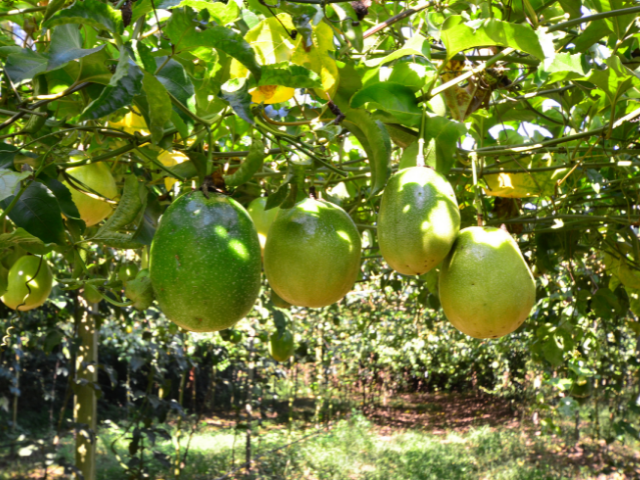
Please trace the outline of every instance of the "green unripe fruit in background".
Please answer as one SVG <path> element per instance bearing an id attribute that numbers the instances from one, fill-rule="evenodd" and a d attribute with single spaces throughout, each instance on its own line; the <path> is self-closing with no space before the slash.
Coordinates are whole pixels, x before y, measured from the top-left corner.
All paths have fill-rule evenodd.
<path id="1" fill-rule="evenodd" d="M 278 296 L 292 305 L 319 308 L 339 301 L 352 289 L 360 270 L 361 240 L 355 224 L 346 212 L 337 206 L 323 200 L 305 199 L 290 209 L 282 210 L 270 229 L 264 252 L 264 267 L 269 283 Z"/>
<path id="2" fill-rule="evenodd" d="M 283 362 L 289 359 L 293 354 L 295 350 L 295 345 L 293 336 L 291 332 L 287 330 L 278 330 L 270 336 L 269 347 L 269 352 L 273 359 L 280 362 Z"/>
<path id="3" fill-rule="evenodd" d="M 528 316 L 535 302 L 536 289 L 533 277 L 516 243 L 508 232 L 494 227 L 470 227 L 461 231 L 450 253 L 442 264 L 439 280 L 439 293 L 442 306 L 447 319 L 460 331 L 475 338 L 497 338 L 508 334 L 516 330 Z"/>
<path id="4" fill-rule="evenodd" d="M 391 268 L 402 274 L 409 275 L 420 275 L 429 271 L 441 262 L 450 251 L 460 227 L 460 214 L 453 189 L 445 178 L 430 168 L 420 167 L 412 167 L 400 171 L 390 178 L 382 196 L 377 225 L 377 230 L 381 253 Z"/>
<path id="5" fill-rule="evenodd" d="M 271 290 L 270 299 L 274 306 L 283 309 L 290 309 L 292 305 L 284 300 L 272 289 Z"/>
<path id="6" fill-rule="evenodd" d="M 8 285 L 7 290 L 2 297 L 2 300 L 8 308 L 24 311 L 30 310 L 38 307 L 44 304 L 51 292 L 52 288 L 53 276 L 46 259 L 29 255 L 22 257 L 15 262 L 9 271 L 7 281 Z"/>
<path id="7" fill-rule="evenodd" d="M 139 270 L 138 266 L 134 263 L 128 262 L 121 265 L 118 270 L 118 279 L 124 283 L 130 280 L 135 278 Z"/>
<path id="8" fill-rule="evenodd" d="M 264 249 L 269 229 L 272 224 L 276 219 L 280 210 L 279 206 L 269 210 L 265 210 L 267 199 L 268 198 L 263 197 L 252 200 L 247 210 L 253 221 L 259 237 L 261 248 Z"/>
<path id="9" fill-rule="evenodd" d="M 3 294 L 7 291 L 8 283 L 8 271 L 5 267 L 0 264 L 0 296 L 5 295 Z"/>
<path id="10" fill-rule="evenodd" d="M 90 304 L 94 304 L 98 303 L 103 299 L 96 287 L 90 284 L 85 284 L 83 291 L 83 296 L 86 301 Z"/>
<path id="11" fill-rule="evenodd" d="M 138 310 L 143 311 L 150 307 L 154 299 L 154 294 L 148 269 L 144 269 L 139 271 L 134 279 L 126 281 L 125 286 L 125 296 L 133 302 L 132 306 Z"/>
<path id="12" fill-rule="evenodd" d="M 200 191 L 183 195 L 169 206 L 162 217 L 151 246 L 149 266 L 151 283 L 157 300 L 164 314 L 179 326 L 191 331 L 208 332 L 223 330 L 232 326 L 246 315 L 254 305 L 260 289 L 261 259 L 259 240 L 252 221 L 245 209 L 233 199 L 220 194 L 209 194 L 209 199 Z"/>
<path id="13" fill-rule="evenodd" d="M 66 169 L 66 174 L 76 180 L 75 184 L 82 189 L 87 187 L 104 197 L 113 200 L 118 194 L 116 183 L 108 165 L 104 161 Z M 90 196 L 70 186 L 68 182 L 63 182 L 70 191 L 74 203 L 77 207 L 81 218 L 89 227 L 96 224 L 108 217 L 114 210 L 110 204 L 99 198 Z"/>
<path id="14" fill-rule="evenodd" d="M 222 339 L 229 342 L 233 344 L 237 344 L 241 342 L 243 338 L 242 332 L 236 329 L 230 328 L 229 329 L 221 330 L 219 334 Z"/>

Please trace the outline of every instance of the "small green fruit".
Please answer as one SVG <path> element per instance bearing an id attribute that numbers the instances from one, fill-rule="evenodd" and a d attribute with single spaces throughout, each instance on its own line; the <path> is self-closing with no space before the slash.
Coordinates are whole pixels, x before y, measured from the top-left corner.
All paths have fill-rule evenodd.
<path id="1" fill-rule="evenodd" d="M 220 194 L 209 194 L 208 198 L 200 191 L 184 194 L 173 202 L 164 213 L 154 237 L 150 252 L 150 275 L 152 286 L 161 309 L 169 319 L 187 330 L 199 332 L 213 332 L 231 327 L 246 315 L 254 305 L 260 289 L 261 263 L 260 246 L 257 233 L 250 217 L 244 208 L 233 199 Z"/>
<path id="2" fill-rule="evenodd" d="M 402 274 L 409 275 L 420 275 L 429 271 L 441 262 L 449 252 L 458 233 L 460 224 L 460 214 L 454 192 L 448 181 L 441 175 L 430 168 L 420 167 L 412 167 L 400 171 L 390 178 L 382 196 L 377 229 L 381 253 L 391 268 Z"/>
<path id="3" fill-rule="evenodd" d="M 439 293 L 442 306 L 447 319 L 460 331 L 475 338 L 497 338 L 508 334 L 516 330 L 528 316 L 535 302 L 536 289 L 533 277 L 516 243 L 508 232 L 494 227 L 470 227 L 461 231 L 450 253 L 443 262 L 439 278 Z"/>
<path id="4" fill-rule="evenodd" d="M 279 308 L 284 309 L 290 309 L 292 305 L 283 299 L 272 289 L 271 292 L 270 298 L 273 305 Z"/>
<path id="5" fill-rule="evenodd" d="M 121 265 L 118 270 L 118 279 L 124 283 L 130 280 L 135 278 L 139 270 L 138 266 L 134 263 L 128 262 Z"/>
<path id="6" fill-rule="evenodd" d="M 264 268 L 270 285 L 281 298 L 292 305 L 318 308 L 326 306 L 341 300 L 352 288 L 358 276 L 360 269 L 361 243 L 360 236 L 354 223 L 347 213 L 339 207 L 328 202 L 309 198 L 298 203 L 291 209 L 282 210 L 270 229 L 264 252 Z"/>
<path id="7" fill-rule="evenodd" d="M 94 304 L 98 303 L 103 299 L 96 287 L 90 284 L 85 284 L 83 291 L 83 296 L 89 304 Z"/>
<path id="8" fill-rule="evenodd" d="M 15 262 L 9 271 L 8 276 L 8 285 L 7 290 L 2 299 L 7 307 L 24 311 L 30 310 L 38 307 L 44 304 L 51 292 L 52 288 L 53 276 L 46 259 L 29 255 L 22 257 Z"/>
<path id="9" fill-rule="evenodd" d="M 154 294 L 148 269 L 144 269 L 139 271 L 134 280 L 128 280 L 125 284 L 125 296 L 133 302 L 132 306 L 138 310 L 143 311 L 150 307 L 154 299 Z"/>
<path id="10" fill-rule="evenodd" d="M 287 330 L 283 330 L 281 331 L 277 331 L 270 336 L 269 352 L 273 359 L 280 362 L 285 362 L 292 356 L 295 350 L 295 345 L 293 336 L 291 332 Z"/>

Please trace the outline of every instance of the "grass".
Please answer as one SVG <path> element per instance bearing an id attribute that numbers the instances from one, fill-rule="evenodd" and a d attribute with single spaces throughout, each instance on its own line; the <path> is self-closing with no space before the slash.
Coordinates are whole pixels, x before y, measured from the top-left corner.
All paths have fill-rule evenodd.
<path id="1" fill-rule="evenodd" d="M 355 412 L 351 418 L 339 421 L 331 428 L 280 451 L 268 454 L 256 463 L 250 476 L 242 473 L 230 478 L 324 480 L 364 480 L 489 479 L 493 480 L 574 479 L 617 479 L 640 478 L 638 444 L 608 448 L 605 459 L 596 444 L 583 444 L 576 449 L 566 449 L 558 438 L 532 435 L 518 428 L 480 426 L 461 431 L 451 430 L 441 434 L 410 429 L 404 430 L 381 428 Z M 188 458 L 181 478 L 192 480 L 212 480 L 244 462 L 245 444 L 244 431 L 234 435 L 234 429 L 220 427 L 209 422 L 200 427 L 192 439 Z M 125 479 L 127 475 L 117 459 L 106 447 L 123 434 L 118 426 L 100 430 L 98 448 L 98 480 Z M 315 428 L 297 429 L 290 433 L 282 427 L 263 428 L 253 442 L 253 458 L 312 432 Z M 37 470 L 31 459 L 0 467 L 0 480 L 42 478 L 42 471 Z M 149 451 L 145 456 L 151 479 L 173 480 L 172 467 L 163 466 Z M 71 437 L 61 443 L 58 454 L 71 463 L 73 456 Z M 154 450 L 172 456 L 175 446 L 169 441 L 157 441 Z M 119 455 L 128 462 L 128 440 L 122 438 L 115 443 Z M 51 469 L 48 478 L 62 478 L 51 474 L 60 470 Z"/>

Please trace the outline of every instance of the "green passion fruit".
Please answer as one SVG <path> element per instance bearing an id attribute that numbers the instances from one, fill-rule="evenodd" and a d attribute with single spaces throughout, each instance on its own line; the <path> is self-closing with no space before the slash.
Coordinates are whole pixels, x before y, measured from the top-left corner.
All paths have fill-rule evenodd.
<path id="1" fill-rule="evenodd" d="M 25 311 L 37 308 L 44 304 L 51 292 L 52 288 L 53 276 L 47 261 L 43 258 L 29 255 L 22 257 L 15 262 L 9 271 L 7 281 L 7 290 L 1 299 L 7 307 L 16 310 Z"/>
<path id="2" fill-rule="evenodd" d="M 439 293 L 442 306 L 447 319 L 460 331 L 475 338 L 497 338 L 508 334 L 516 330 L 528 316 L 535 302 L 535 282 L 518 246 L 509 233 L 501 229 L 490 227 L 470 227 L 461 231 L 450 253 L 442 264 L 439 279 Z"/>
<path id="3" fill-rule="evenodd" d="M 441 262 L 449 252 L 458 233 L 460 225 L 460 214 L 454 192 L 448 181 L 441 175 L 430 168 L 420 167 L 411 167 L 400 171 L 391 177 L 382 196 L 377 226 L 378 237 L 381 253 L 391 268 L 404 275 L 420 275 L 429 271 Z"/>
<path id="4" fill-rule="evenodd" d="M 252 308 L 260 290 L 261 258 L 258 236 L 251 219 L 245 209 L 233 199 L 220 194 L 212 194 L 208 197 L 198 191 L 181 196 L 170 205 L 162 217 L 151 246 L 150 257 L 150 277 L 153 290 L 160 307 L 167 317 L 179 326 L 191 331 L 200 332 L 219 331 L 230 327 L 244 317 Z"/>
<path id="5" fill-rule="evenodd" d="M 361 244 L 360 236 L 354 223 L 347 213 L 339 207 L 326 201 L 308 198 L 296 204 L 293 208 L 282 210 L 270 229 L 264 252 L 264 267 L 269 284 L 279 297 L 292 305 L 316 308 L 327 306 L 340 300 L 352 289 L 360 270 Z"/>
<path id="6" fill-rule="evenodd" d="M 287 361 L 295 352 L 295 346 L 293 334 L 288 330 L 278 330 L 270 336 L 269 343 L 269 352 L 273 359 L 279 362 Z"/>

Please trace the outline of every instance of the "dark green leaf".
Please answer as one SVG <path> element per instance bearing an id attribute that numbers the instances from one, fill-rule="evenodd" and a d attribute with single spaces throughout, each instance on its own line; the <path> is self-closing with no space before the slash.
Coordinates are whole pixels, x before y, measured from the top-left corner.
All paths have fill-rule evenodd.
<path id="1" fill-rule="evenodd" d="M 252 102 L 251 97 L 248 92 L 248 88 L 247 83 L 243 83 L 240 87 L 237 83 L 227 82 L 228 86 L 236 87 L 237 89 L 230 91 L 221 90 L 219 96 L 229 104 L 237 115 L 248 123 L 253 125 L 255 123 L 251 109 L 251 104 Z"/>
<path id="2" fill-rule="evenodd" d="M 0 171 L 0 202 L 10 196 L 14 195 L 19 182 L 29 176 L 29 172 L 17 172 L 13 170 L 2 168 Z"/>
<path id="3" fill-rule="evenodd" d="M 391 114 L 395 117 L 403 124 L 409 126 L 414 126 L 419 125 L 422 115 L 422 111 L 418 106 L 416 98 L 411 88 L 406 86 L 390 82 L 380 82 L 364 88 L 354 95 L 351 100 L 351 106 L 354 108 L 362 107 L 367 104 L 374 108 L 379 108 Z"/>
<path id="4" fill-rule="evenodd" d="M 135 95 L 139 94 L 141 90 L 143 74 L 138 66 L 129 60 L 128 56 L 123 49 L 116 72 L 111 79 L 110 84 L 106 86 L 98 98 L 88 105 L 83 113 L 81 118 L 86 119 L 97 119 L 108 115 L 125 106 L 130 105 Z"/>
<path id="5" fill-rule="evenodd" d="M 2 234 L 0 234 L 0 251 L 16 246 L 19 246 L 31 254 L 42 255 L 51 251 L 56 246 L 53 244 L 46 244 L 40 239 L 32 235 L 22 228 L 17 228 L 13 232 Z"/>
<path id="6" fill-rule="evenodd" d="M 100 51 L 106 45 L 102 45 L 91 49 L 86 49 L 82 48 L 83 42 L 78 26 L 74 24 L 59 25 L 54 29 L 48 54 L 49 59 L 46 70 L 50 71 L 61 67 L 71 61 L 79 59 Z"/>
<path id="7" fill-rule="evenodd" d="M 149 111 L 150 122 L 148 126 L 151 133 L 154 145 L 164 138 L 164 128 L 166 123 L 170 121 L 172 113 L 172 107 L 171 100 L 163 84 L 153 75 L 145 71 L 143 78 L 143 90 L 147 96 Z"/>
<path id="8" fill-rule="evenodd" d="M 135 48 L 136 60 L 138 61 L 139 65 L 143 66 L 144 70 L 154 75 L 158 66 L 154 57 L 151 52 L 151 48 L 144 43 L 140 41 L 135 43 Z"/>
<path id="9" fill-rule="evenodd" d="M 78 1 L 69 7 L 56 13 L 47 21 L 42 25 L 46 28 L 51 28 L 58 25 L 72 23 L 91 26 L 99 30 L 106 30 L 112 32 L 122 33 L 123 29 L 121 15 L 108 4 L 97 0 L 85 0 L 83 1 Z"/>
<path id="10" fill-rule="evenodd" d="M 269 65 L 262 66 L 262 74 L 257 86 L 270 85 L 279 85 L 294 88 L 322 88 L 322 84 L 319 76 L 314 72 L 306 68 L 300 66 L 284 63 L 279 64 Z"/>
<path id="11" fill-rule="evenodd" d="M 288 182 L 284 182 L 275 192 L 268 196 L 265 206 L 265 211 L 278 207 L 285 201 L 288 196 L 290 188 Z"/>
<path id="12" fill-rule="evenodd" d="M 62 213 L 67 217 L 68 221 L 72 221 L 76 223 L 77 229 L 81 235 L 86 228 L 85 223 L 80 217 L 77 207 L 73 201 L 69 189 L 62 183 L 55 178 L 42 175 L 37 178 L 49 188 L 49 189 L 55 196 Z"/>
<path id="13" fill-rule="evenodd" d="M 530 54 L 543 61 L 545 56 L 539 40 L 533 29 L 528 25 L 519 25 L 495 19 L 489 19 L 485 20 L 475 28 L 466 25 L 463 16 L 454 15 L 446 19 L 441 29 L 441 37 L 447 49 L 447 56 L 450 58 L 462 51 L 472 48 L 494 46 L 511 47 Z"/>
<path id="14" fill-rule="evenodd" d="M 17 147 L 0 141 L 0 168 L 5 168 L 13 166 L 14 159 L 18 151 Z"/>
<path id="15" fill-rule="evenodd" d="M 195 92 L 194 87 L 186 72 L 181 64 L 173 60 L 169 60 L 158 73 L 156 76 L 157 79 L 166 89 L 170 93 L 183 105 L 193 110 L 194 108 L 194 98 Z M 193 120 L 183 112 L 174 108 L 174 110 L 187 125 L 193 125 Z M 167 57 L 156 58 L 157 67 L 160 67 L 165 61 Z"/>
<path id="16" fill-rule="evenodd" d="M 220 26 L 214 26 L 202 31 L 196 31 L 196 24 L 192 15 L 184 9 L 175 9 L 164 31 L 178 50 L 188 49 L 194 47 L 208 47 L 217 49 L 234 58 L 244 65 L 249 71 L 253 73 L 256 79 L 260 79 L 261 68 L 256 59 L 255 52 L 242 36 L 227 28 Z"/>
<path id="17" fill-rule="evenodd" d="M 18 226 L 40 239 L 46 244 L 64 244 L 64 226 L 62 220 L 61 211 L 55 196 L 47 187 L 38 181 L 33 181 L 20 197 L 9 214 L 10 219 Z M 12 196 L 5 199 L 0 205 L 4 209 L 10 204 L 14 197 Z"/>
<path id="18" fill-rule="evenodd" d="M 4 70 L 15 86 L 19 86 L 32 80 L 37 75 L 46 71 L 48 60 L 46 56 L 29 49 L 22 49 L 21 53 L 13 53 L 8 56 L 5 63 Z"/>

